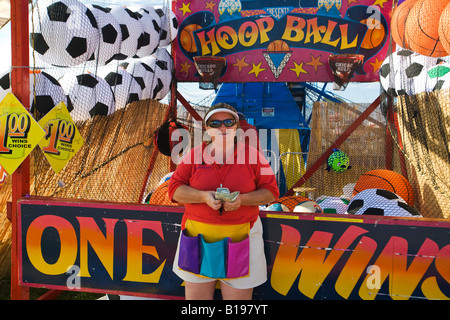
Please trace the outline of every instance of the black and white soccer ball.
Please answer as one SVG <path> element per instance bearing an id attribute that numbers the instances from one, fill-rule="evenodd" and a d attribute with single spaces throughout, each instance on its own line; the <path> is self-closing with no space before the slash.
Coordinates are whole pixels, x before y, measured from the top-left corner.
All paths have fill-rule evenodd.
<path id="1" fill-rule="evenodd" d="M 156 61 L 157 61 L 154 55 L 150 55 L 139 59 L 141 63 L 145 64 L 146 68 L 153 71 L 149 71 L 148 75 L 143 92 L 142 97 L 143 95 L 143 99 L 153 99 L 156 95 L 155 90 L 158 83 L 161 83 L 160 87 L 161 85 L 162 87 L 162 80 L 161 82 L 160 78 L 158 82 L 158 77 L 155 72 L 156 70 Z M 161 89 L 157 89 L 157 91 L 159 90 Z"/>
<path id="2" fill-rule="evenodd" d="M 165 47 L 171 44 L 172 41 L 176 38 L 178 31 L 179 26 L 178 21 L 175 14 L 171 10 L 166 7 L 156 8 L 156 12 L 157 12 L 161 19 L 161 27 L 159 47 Z"/>
<path id="3" fill-rule="evenodd" d="M 98 75 L 104 79 L 110 86 L 113 92 L 115 100 L 115 110 L 123 109 L 129 103 L 140 100 L 142 95 L 142 89 L 140 85 L 136 80 L 127 70 L 120 66 L 106 66 L 102 68 L 99 68 Z"/>
<path id="4" fill-rule="evenodd" d="M 384 90 L 389 94 L 393 96 L 417 94 L 421 92 L 428 92 L 433 91 L 436 85 L 436 80 L 428 77 L 427 73 L 429 69 L 444 61 L 441 58 L 425 56 L 410 50 L 399 48 L 399 49 L 387 57 L 383 62 L 379 70 L 380 81 Z"/>
<path id="5" fill-rule="evenodd" d="M 111 8 L 101 6 L 94 4 L 88 4 L 88 8 L 90 8 L 96 19 L 100 34 L 98 47 L 95 51 L 95 58 L 94 63 L 101 66 L 110 63 L 120 51 L 122 40 L 122 34 L 120 25 L 111 12 Z"/>
<path id="6" fill-rule="evenodd" d="M 151 91 L 152 93 L 151 87 L 155 76 L 154 71 L 155 64 L 153 62 L 153 68 L 149 65 L 142 59 L 135 58 L 133 59 L 128 59 L 121 63 L 119 65 L 127 70 L 134 78 L 140 86 L 142 90 L 142 94 L 141 99 L 147 99 L 151 98 Z M 156 62 L 156 59 L 153 60 Z"/>
<path id="7" fill-rule="evenodd" d="M 33 28 L 30 31 L 30 45 L 34 50 L 37 57 L 50 64 L 57 66 L 72 66 L 80 64 L 92 58 L 93 55 L 98 46 L 99 40 L 99 32 L 96 20 L 91 10 L 85 5 L 77 0 L 60 0 L 56 1 L 48 0 L 43 0 L 35 3 L 33 11 L 31 24 Z"/>
<path id="8" fill-rule="evenodd" d="M 97 75 L 89 72 L 79 74 L 75 72 L 71 72 L 62 77 L 59 81 L 65 92 L 69 96 L 72 107 L 71 116 L 74 121 L 83 121 L 88 120 L 98 115 L 104 116 L 112 114 L 115 110 L 115 101 L 113 93 L 109 84 L 104 79 Z"/>
<path id="9" fill-rule="evenodd" d="M 159 46 L 160 39 L 159 38 L 159 34 L 161 30 L 161 20 L 159 16 L 154 9 L 150 7 L 146 8 L 130 7 L 130 9 L 135 11 L 139 17 L 139 21 L 143 28 L 143 32 L 139 40 L 139 47 L 136 53 L 136 57 L 144 57 L 153 54 Z"/>
<path id="10" fill-rule="evenodd" d="M 350 202 L 347 209 L 347 214 L 364 215 L 377 215 L 386 216 L 409 217 L 421 217 L 420 213 L 412 207 L 407 204 L 401 197 L 394 193 L 386 190 L 373 188 L 364 190 L 355 195 Z"/>
<path id="11" fill-rule="evenodd" d="M 139 21 L 139 17 L 137 13 L 123 6 L 114 5 L 110 7 L 111 9 L 111 13 L 115 18 L 118 22 L 120 26 L 122 34 L 122 41 L 120 51 L 118 55 L 116 55 L 116 60 L 123 60 L 130 57 L 134 57 L 139 47 L 139 40 L 143 31 L 142 25 Z"/>
<path id="12" fill-rule="evenodd" d="M 53 77 L 47 73 L 42 71 L 30 73 L 30 110 L 33 114 L 37 110 L 38 115 L 42 116 L 49 112 L 51 109 L 62 101 L 65 103 L 68 108 L 67 97 L 60 83 Z M 0 75 L 0 102 L 5 97 L 7 93 L 11 92 L 11 74 L 9 70 Z"/>
<path id="13" fill-rule="evenodd" d="M 171 56 L 165 48 L 158 48 L 154 55 L 156 59 L 155 66 L 155 74 L 156 78 L 154 81 L 154 88 L 152 98 L 159 100 L 163 99 L 169 93 L 171 85 L 173 78 L 173 61 Z"/>

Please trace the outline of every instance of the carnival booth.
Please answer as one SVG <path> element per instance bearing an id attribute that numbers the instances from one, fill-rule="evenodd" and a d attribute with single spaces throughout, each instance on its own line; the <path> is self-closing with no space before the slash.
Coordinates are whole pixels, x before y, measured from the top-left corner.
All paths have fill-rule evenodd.
<path id="1" fill-rule="evenodd" d="M 253 299 L 449 299 L 450 161 L 449 43 L 450 1 L 420 0 L 347 1 L 295 0 L 277 1 L 267 0 L 165 1 L 164 6 L 126 6 L 107 1 L 49 0 L 11 1 L 11 65 L 0 77 L 0 279 L 11 276 L 11 299 L 29 299 L 30 288 L 48 288 L 42 299 L 53 298 L 63 291 L 77 291 L 150 298 L 183 299 L 184 283 L 172 270 L 185 205 L 171 202 L 166 189 L 181 157 L 203 133 L 202 117 L 211 105 L 225 101 L 242 113 L 248 124 L 256 127 L 259 146 L 276 174 L 280 196 L 276 201 L 260 206 L 268 280 L 254 290 Z M 365 104 L 350 103 L 339 96 L 349 83 L 378 83 L 379 97 Z M 207 95 L 213 98 L 193 104 L 193 94 Z M 333 82 L 333 93 L 316 89 Z M 185 140 L 177 133 L 188 132 Z"/>

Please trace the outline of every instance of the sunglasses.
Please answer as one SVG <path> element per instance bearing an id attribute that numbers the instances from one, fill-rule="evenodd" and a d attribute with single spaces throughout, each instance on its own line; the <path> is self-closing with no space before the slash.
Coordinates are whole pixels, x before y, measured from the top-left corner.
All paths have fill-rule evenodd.
<path id="1" fill-rule="evenodd" d="M 207 122 L 207 125 L 212 128 L 220 128 L 223 123 L 226 127 L 231 127 L 235 125 L 236 124 L 236 120 L 234 119 L 226 119 L 224 120 L 212 120 Z"/>

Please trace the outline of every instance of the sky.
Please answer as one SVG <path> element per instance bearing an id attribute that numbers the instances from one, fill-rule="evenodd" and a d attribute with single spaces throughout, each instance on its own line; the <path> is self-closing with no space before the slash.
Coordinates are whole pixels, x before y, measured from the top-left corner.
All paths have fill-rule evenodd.
<path id="1" fill-rule="evenodd" d="M 356 103 L 370 103 L 378 97 L 380 93 L 380 86 L 378 82 L 373 83 L 349 83 L 345 91 L 333 91 L 331 82 L 327 85 L 326 90 Z M 11 66 L 11 52 L 10 23 L 9 23 L 0 30 L 0 75 L 8 71 Z M 171 5 L 169 0 L 127 0 L 126 2 L 127 6 L 154 6 Z M 124 3 L 124 1 L 112 0 L 94 0 L 90 2 L 102 5 L 120 5 Z M 208 90 L 204 93 L 208 95 L 212 92 Z"/>

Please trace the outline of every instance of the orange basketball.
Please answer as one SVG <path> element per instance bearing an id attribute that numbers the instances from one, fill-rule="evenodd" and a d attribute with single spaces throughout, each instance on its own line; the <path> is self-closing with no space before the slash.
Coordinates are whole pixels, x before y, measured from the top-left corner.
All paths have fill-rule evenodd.
<path id="1" fill-rule="evenodd" d="M 267 51 L 272 52 L 287 52 L 290 50 L 288 44 L 282 40 L 275 40 L 270 43 L 267 48 Z"/>
<path id="2" fill-rule="evenodd" d="M 406 21 L 405 30 L 405 38 L 411 50 L 423 55 L 435 57 L 440 57 L 448 55 L 447 51 L 443 47 L 439 38 L 439 20 L 442 13 L 445 8 L 450 2 L 450 0 L 418 0 L 409 13 Z"/>
<path id="3" fill-rule="evenodd" d="M 445 7 L 445 8 L 440 17 L 439 22 L 439 37 L 442 45 L 449 55 L 450 53 L 450 4 Z"/>
<path id="4" fill-rule="evenodd" d="M 405 35 L 405 26 L 407 17 L 411 9 L 416 3 L 419 0 L 406 0 L 397 7 L 394 12 L 391 21 L 391 31 L 393 40 L 400 46 L 406 49 L 410 49 L 406 42 Z"/>
<path id="5" fill-rule="evenodd" d="M 180 36 L 179 34 L 181 46 L 187 51 L 190 52 L 195 52 L 198 50 L 197 49 L 193 32 L 197 30 L 203 28 L 199 25 L 195 24 L 189 24 L 191 25 L 187 25 L 184 29 L 180 31 Z"/>
<path id="6" fill-rule="evenodd" d="M 368 189 L 374 188 L 387 190 L 393 192 L 399 196 L 403 199 L 410 205 L 414 205 L 415 196 L 411 185 L 407 179 L 402 175 L 396 172 L 390 170 L 380 169 L 375 169 L 377 170 L 372 170 L 365 173 L 358 179 L 353 191 L 353 196 L 362 191 Z"/>
<path id="7" fill-rule="evenodd" d="M 284 205 L 292 212 L 297 204 L 303 201 L 309 201 L 311 200 L 307 198 L 302 196 L 285 196 L 277 199 L 274 203 L 280 203 Z"/>
<path id="8" fill-rule="evenodd" d="M 361 44 L 361 47 L 367 49 L 372 49 L 376 47 L 381 44 L 386 34 L 386 33 L 383 26 L 379 20 L 371 18 L 369 18 L 361 21 L 361 23 L 367 24 L 368 28 L 368 29 Z"/>
<path id="9" fill-rule="evenodd" d="M 169 181 L 171 180 L 167 180 L 158 186 L 153 193 L 150 198 L 149 203 L 151 205 L 155 205 L 176 206 L 183 206 L 183 204 L 174 202 L 171 202 L 168 195 L 168 189 Z"/>

